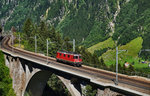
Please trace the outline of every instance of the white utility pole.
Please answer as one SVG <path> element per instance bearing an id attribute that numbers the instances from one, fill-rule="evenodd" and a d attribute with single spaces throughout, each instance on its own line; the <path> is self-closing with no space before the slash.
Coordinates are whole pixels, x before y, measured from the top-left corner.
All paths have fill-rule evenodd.
<path id="1" fill-rule="evenodd" d="M 48 44 L 49 46 L 48 38 L 47 40 L 47 65 L 48 63 Z"/>
<path id="2" fill-rule="evenodd" d="M 20 32 L 19 35 L 19 49 L 21 47 L 20 44 Z"/>
<path id="3" fill-rule="evenodd" d="M 117 51 L 128 51 L 126 50 L 118 50 L 118 47 L 116 47 L 116 79 L 115 84 L 118 85 L 118 56 L 119 52 Z"/>
<path id="4" fill-rule="evenodd" d="M 33 38 L 35 41 L 35 53 L 37 53 L 37 36 L 35 35 L 34 37 L 30 37 L 28 38 Z"/>
<path id="5" fill-rule="evenodd" d="M 35 53 L 37 53 L 37 38 L 35 34 Z"/>
<path id="6" fill-rule="evenodd" d="M 75 39 L 72 40 L 74 41 L 68 41 L 68 42 L 73 44 L 73 52 L 75 52 Z"/>
<path id="7" fill-rule="evenodd" d="M 118 86 L 118 47 L 116 47 L 116 83 Z"/>
<path id="8" fill-rule="evenodd" d="M 3 35 L 5 28 L 4 30 L 5 26 L 4 28 L 4 23 L 3 21 L 2 28 L 2 35 Z"/>
<path id="9" fill-rule="evenodd" d="M 150 49 L 142 49 L 144 50 L 140 50 L 139 55 L 140 55 L 142 51 L 145 51 L 150 52 Z"/>
<path id="10" fill-rule="evenodd" d="M 75 52 L 75 39 L 73 39 L 73 52 Z"/>
<path id="11" fill-rule="evenodd" d="M 14 45 L 13 38 L 13 32 L 11 36 L 12 36 L 12 53 L 13 51 L 13 43 Z"/>
<path id="12" fill-rule="evenodd" d="M 48 52 L 49 44 L 52 43 L 57 43 L 55 42 L 49 42 L 47 38 L 47 65 L 48 63 Z"/>

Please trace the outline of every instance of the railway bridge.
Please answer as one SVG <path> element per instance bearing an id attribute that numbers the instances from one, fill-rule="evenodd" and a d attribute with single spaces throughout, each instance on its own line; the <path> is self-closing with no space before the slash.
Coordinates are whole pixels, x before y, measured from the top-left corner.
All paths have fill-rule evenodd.
<path id="1" fill-rule="evenodd" d="M 2 41 L 1 45 L 1 49 L 5 55 L 5 60 L 6 66 L 8 66 L 10 70 L 10 74 L 13 80 L 13 87 L 17 95 L 18 96 L 24 96 L 24 94 L 29 92 L 34 96 L 41 96 L 45 87 L 46 84 L 52 73 L 56 74 L 59 78 L 64 84 L 67 88 L 71 94 L 73 96 L 82 96 L 86 85 L 87 84 L 91 83 L 97 86 L 97 96 L 103 96 L 107 95 L 107 96 L 123 94 L 121 95 L 137 95 L 142 96 L 140 95 L 149 96 L 150 94 L 150 80 L 148 79 L 136 77 L 132 77 L 120 74 L 118 75 L 119 77 L 119 81 L 118 85 L 115 85 L 113 80 L 115 79 L 115 73 L 89 67 L 85 66 L 79 67 L 75 67 L 56 62 L 55 58 L 54 58 L 43 56 L 39 54 L 20 49 L 15 47 L 11 46 L 11 38 L 9 37 L 5 37 Z M 48 57 L 48 62 L 47 63 L 47 59 Z M 76 81 L 77 82 L 72 82 L 72 81 Z"/>

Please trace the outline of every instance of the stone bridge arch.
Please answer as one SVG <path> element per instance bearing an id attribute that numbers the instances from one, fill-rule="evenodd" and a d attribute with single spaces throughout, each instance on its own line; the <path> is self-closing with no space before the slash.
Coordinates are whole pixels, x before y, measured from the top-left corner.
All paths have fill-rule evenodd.
<path id="1" fill-rule="evenodd" d="M 37 72 L 36 72 L 27 83 L 27 86 L 25 86 L 25 91 L 23 92 L 23 96 L 26 94 L 28 94 L 28 93 L 32 96 L 42 96 L 43 92 L 44 89 L 46 84 L 50 77 L 52 73 L 49 71 L 42 70 Z"/>

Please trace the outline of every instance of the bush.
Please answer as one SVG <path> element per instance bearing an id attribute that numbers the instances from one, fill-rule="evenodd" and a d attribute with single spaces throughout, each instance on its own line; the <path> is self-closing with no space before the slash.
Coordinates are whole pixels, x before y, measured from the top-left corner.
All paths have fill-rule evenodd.
<path id="1" fill-rule="evenodd" d="M 12 78 L 11 80 L 9 73 L 9 69 L 3 64 L 5 64 L 4 60 L 4 56 L 2 52 L 0 50 L 0 96 L 15 96 L 15 95 L 14 91 L 12 87 Z"/>

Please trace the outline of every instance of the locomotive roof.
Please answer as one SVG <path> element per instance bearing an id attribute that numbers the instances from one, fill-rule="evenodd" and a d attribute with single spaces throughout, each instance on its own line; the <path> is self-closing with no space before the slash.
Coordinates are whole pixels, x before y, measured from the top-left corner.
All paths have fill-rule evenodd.
<path id="1" fill-rule="evenodd" d="M 74 52 L 62 51 L 58 51 L 56 52 L 67 54 L 78 55 L 82 55 Z"/>

